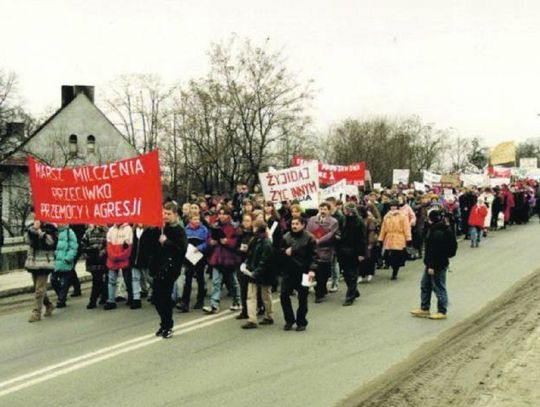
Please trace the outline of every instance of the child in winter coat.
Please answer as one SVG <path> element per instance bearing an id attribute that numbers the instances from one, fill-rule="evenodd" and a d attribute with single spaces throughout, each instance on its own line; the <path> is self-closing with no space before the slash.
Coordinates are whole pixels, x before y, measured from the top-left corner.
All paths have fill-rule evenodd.
<path id="1" fill-rule="evenodd" d="M 55 267 L 51 277 L 51 283 L 57 295 L 57 308 L 62 308 L 66 306 L 66 301 L 68 290 L 70 286 L 70 274 L 75 265 L 75 259 L 77 255 L 78 247 L 77 237 L 69 225 L 58 225 L 58 241 L 55 253 Z"/>
<path id="2" fill-rule="evenodd" d="M 472 208 L 469 217 L 468 221 L 469 225 L 469 232 L 471 243 L 471 248 L 478 248 L 482 233 L 483 229 L 484 229 L 486 216 L 488 215 L 488 209 L 484 202 L 483 198 L 478 198 L 477 202 Z"/>

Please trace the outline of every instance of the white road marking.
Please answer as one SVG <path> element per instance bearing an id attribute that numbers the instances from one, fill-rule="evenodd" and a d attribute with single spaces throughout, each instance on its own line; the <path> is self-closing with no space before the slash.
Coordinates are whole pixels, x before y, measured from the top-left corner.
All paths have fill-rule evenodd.
<path id="1" fill-rule="evenodd" d="M 153 338 L 149 343 L 152 343 L 163 339 L 157 337 L 153 334 L 148 334 L 135 338 L 92 352 L 73 358 L 64 361 L 35 371 L 30 373 L 15 377 L 6 381 L 0 382 L 0 389 L 21 381 L 35 377 L 72 364 L 76 364 L 81 361 L 112 352 L 113 355 L 125 353 L 121 351 L 114 353 L 116 349 L 125 347 L 132 344 Z M 185 323 L 176 327 L 172 330 L 179 330 L 181 334 L 206 326 L 211 325 L 209 322 L 219 322 L 228 318 L 234 314 L 230 311 L 226 311 L 221 313 L 196 319 Z M 137 349 L 138 344 L 125 349 Z M 0 392 L 0 397 L 4 395 L 7 390 Z M 186 329 L 184 328 L 195 325 L 195 327 Z"/>

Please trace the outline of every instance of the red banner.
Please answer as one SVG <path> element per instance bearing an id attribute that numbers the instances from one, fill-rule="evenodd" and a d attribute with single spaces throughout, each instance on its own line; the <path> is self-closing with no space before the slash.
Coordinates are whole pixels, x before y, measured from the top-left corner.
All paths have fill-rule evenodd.
<path id="1" fill-rule="evenodd" d="M 354 164 L 343 166 L 345 165 L 331 165 L 320 162 L 318 163 L 319 175 L 319 183 L 322 185 L 332 185 L 344 179 L 345 179 L 348 185 L 353 185 L 360 186 L 364 185 L 365 177 L 366 175 L 365 162 L 359 162 Z M 298 156 L 293 156 L 292 165 L 296 166 L 305 164 L 313 160 L 306 160 Z"/>
<path id="2" fill-rule="evenodd" d="M 510 178 L 511 176 L 511 168 L 509 168 L 498 166 L 489 166 L 488 169 L 488 175 L 492 178 Z"/>
<path id="3" fill-rule="evenodd" d="M 35 215 L 35 219 L 54 223 L 85 224 L 141 223 L 146 225 L 159 227 L 163 226 L 162 211 L 162 196 L 158 150 L 132 158 L 101 165 L 70 168 L 56 168 L 45 165 L 28 156 L 29 171 Z"/>

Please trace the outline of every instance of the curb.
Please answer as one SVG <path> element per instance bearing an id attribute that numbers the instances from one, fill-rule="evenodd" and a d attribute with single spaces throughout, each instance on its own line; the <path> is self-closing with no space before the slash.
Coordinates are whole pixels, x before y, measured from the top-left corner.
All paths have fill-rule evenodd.
<path id="1" fill-rule="evenodd" d="M 0 291 L 0 299 L 17 296 L 22 294 L 26 294 L 34 292 L 34 288 L 33 284 L 28 284 L 30 285 Z M 87 275 L 85 276 L 79 276 L 79 280 L 81 284 L 92 281 L 92 275 Z M 47 284 L 47 290 L 53 289 L 49 281 Z"/>

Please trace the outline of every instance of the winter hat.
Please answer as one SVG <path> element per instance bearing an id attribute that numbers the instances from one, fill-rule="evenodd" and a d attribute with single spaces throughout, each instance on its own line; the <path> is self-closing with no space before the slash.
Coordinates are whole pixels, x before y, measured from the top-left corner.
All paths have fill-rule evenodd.
<path id="1" fill-rule="evenodd" d="M 431 223 L 437 223 L 441 221 L 442 219 L 442 214 L 440 210 L 436 208 L 432 209 L 428 212 L 428 218 Z"/>
<path id="2" fill-rule="evenodd" d="M 399 207 L 400 205 L 399 201 L 397 199 L 392 199 L 389 203 L 389 205 L 390 207 L 394 206 Z"/>

